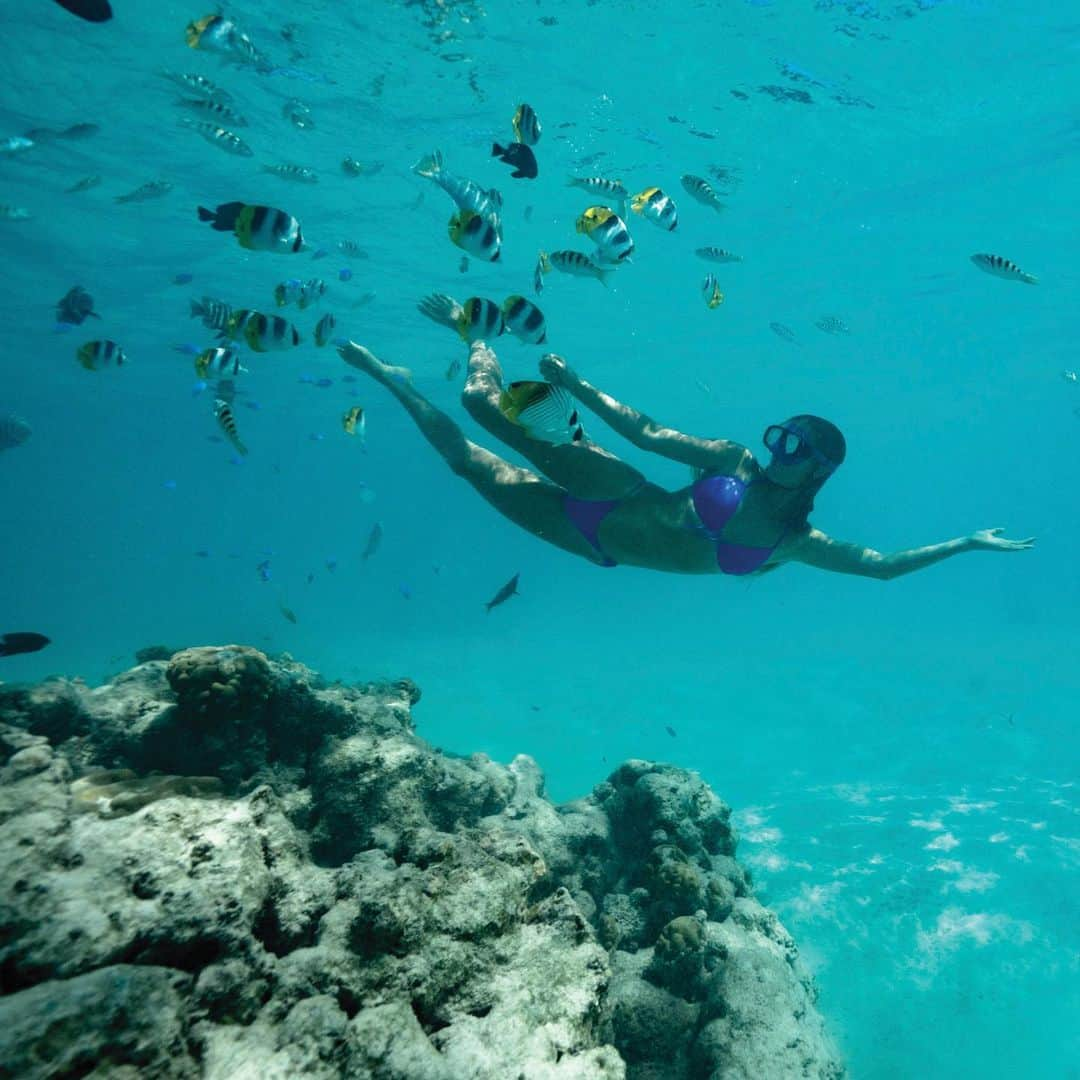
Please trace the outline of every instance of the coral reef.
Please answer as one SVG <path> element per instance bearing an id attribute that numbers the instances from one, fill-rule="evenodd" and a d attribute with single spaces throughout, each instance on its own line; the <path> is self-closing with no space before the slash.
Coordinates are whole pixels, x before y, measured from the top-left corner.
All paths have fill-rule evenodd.
<path id="1" fill-rule="evenodd" d="M 193 648 L 141 664 L 99 688 L 58 678 L 34 687 L 0 688 L 0 1076 L 351 1077 L 393 1080 L 601 1080 L 838 1078 L 844 1069 L 815 1008 L 815 991 L 784 928 L 757 901 L 738 861 L 728 807 L 693 773 L 646 761 L 627 761 L 586 798 L 556 807 L 546 798 L 539 765 L 525 755 L 502 767 L 482 755 L 458 758 L 434 750 L 414 734 L 411 707 L 420 697 L 413 683 L 329 685 L 287 656 L 272 660 L 250 647 Z"/>

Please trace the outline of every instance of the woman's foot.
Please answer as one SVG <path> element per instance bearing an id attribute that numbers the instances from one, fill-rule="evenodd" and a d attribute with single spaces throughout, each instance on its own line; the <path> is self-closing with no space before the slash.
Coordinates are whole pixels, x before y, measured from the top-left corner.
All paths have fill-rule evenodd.
<path id="1" fill-rule="evenodd" d="M 408 383 L 412 381 L 411 371 L 405 367 L 393 366 L 383 363 L 367 348 L 350 341 L 348 344 L 339 348 L 339 354 L 346 363 L 363 371 L 379 381 L 385 383 L 392 381 Z"/>

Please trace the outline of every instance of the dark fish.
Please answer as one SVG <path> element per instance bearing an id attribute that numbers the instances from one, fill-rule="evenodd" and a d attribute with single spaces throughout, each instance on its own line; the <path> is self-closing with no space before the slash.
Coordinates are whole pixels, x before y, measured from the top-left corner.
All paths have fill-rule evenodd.
<path id="1" fill-rule="evenodd" d="M 298 621 L 296 614 L 290 609 L 282 604 L 279 604 L 279 609 L 284 618 L 292 624 L 296 624 Z"/>
<path id="2" fill-rule="evenodd" d="M 82 324 L 87 317 L 93 317 L 100 318 L 93 309 L 93 298 L 80 286 L 74 286 L 57 303 L 57 317 L 59 321 L 77 325 Z"/>
<path id="3" fill-rule="evenodd" d="M 109 0 L 55 0 L 61 7 L 80 18 L 92 22 L 104 22 L 110 20 L 113 15 Z"/>
<path id="4" fill-rule="evenodd" d="M 677 737 L 676 731 L 669 725 L 665 725 L 665 731 L 673 738 Z"/>
<path id="5" fill-rule="evenodd" d="M 32 429 L 26 421 L 14 414 L 0 413 L 0 451 L 14 448 L 26 442 L 32 434 Z"/>
<path id="6" fill-rule="evenodd" d="M 51 643 L 49 637 L 33 632 L 13 632 L 4 634 L 0 638 L 0 656 L 6 656 L 39 651 Z"/>
<path id="7" fill-rule="evenodd" d="M 515 167 L 515 171 L 511 173 L 511 178 L 536 178 L 538 174 L 538 165 L 534 154 L 530 147 L 523 143 L 511 143 L 504 147 L 495 142 L 492 147 L 492 156 L 497 157 L 504 162 Z"/>
<path id="8" fill-rule="evenodd" d="M 783 324 L 778 322 L 771 322 L 769 325 L 771 330 L 779 337 L 791 343 L 798 344 L 795 334 L 790 328 Z"/>
<path id="9" fill-rule="evenodd" d="M 502 586 L 491 600 L 485 603 L 485 607 L 487 612 L 507 601 L 512 595 L 518 595 L 517 585 L 519 580 L 520 574 L 516 573 L 507 583 Z"/>
<path id="10" fill-rule="evenodd" d="M 362 560 L 366 561 L 370 557 L 375 554 L 379 547 L 382 539 L 383 533 L 381 523 L 376 522 L 373 526 L 370 532 L 364 549 L 362 555 Z"/>

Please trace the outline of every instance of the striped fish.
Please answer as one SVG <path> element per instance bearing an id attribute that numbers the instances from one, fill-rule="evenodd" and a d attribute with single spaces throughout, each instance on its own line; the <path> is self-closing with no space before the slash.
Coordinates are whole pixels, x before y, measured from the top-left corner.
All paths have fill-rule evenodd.
<path id="1" fill-rule="evenodd" d="M 713 246 L 706 246 L 695 250 L 695 254 L 699 257 L 708 261 L 725 264 L 728 263 L 738 263 L 743 261 L 742 257 L 738 255 L 721 248 Z"/>
<path id="2" fill-rule="evenodd" d="M 254 152 L 238 135 L 212 122 L 203 122 L 191 120 L 187 118 L 181 118 L 179 124 L 199 134 L 209 142 L 227 152 L 238 156 L 251 157 Z"/>
<path id="3" fill-rule="evenodd" d="M 631 208 L 634 212 L 638 213 L 667 231 L 672 231 L 676 229 L 678 221 L 677 209 L 674 201 L 658 187 L 650 187 L 633 197 Z"/>
<path id="4" fill-rule="evenodd" d="M 494 189 L 483 190 L 475 181 L 460 178 L 448 172 L 444 167 L 441 151 L 435 150 L 418 161 L 413 167 L 413 172 L 431 180 L 447 192 L 461 210 L 472 212 L 496 221 L 503 205 L 500 193 Z"/>
<path id="5" fill-rule="evenodd" d="M 211 98 L 203 97 L 201 98 L 179 98 L 176 103 L 180 106 L 193 111 L 201 115 L 210 117 L 219 125 L 227 124 L 233 127 L 248 127 L 248 121 L 229 106 L 222 101 Z"/>
<path id="6" fill-rule="evenodd" d="M 722 304 L 724 299 L 718 280 L 714 274 L 710 272 L 704 276 L 701 288 L 702 294 L 705 300 L 706 306 L 711 310 L 716 308 Z"/>
<path id="7" fill-rule="evenodd" d="M 232 408 L 226 400 L 218 399 L 215 403 L 214 413 L 220 427 L 234 447 L 241 455 L 245 455 L 249 452 L 239 438 L 238 430 Z"/>
<path id="8" fill-rule="evenodd" d="M 262 171 L 275 175 L 283 179 L 301 183 L 317 183 L 319 179 L 318 175 L 313 169 L 295 164 L 273 164 L 262 166 Z"/>
<path id="9" fill-rule="evenodd" d="M 517 141 L 530 147 L 537 144 L 541 136 L 542 129 L 535 111 L 527 104 L 523 103 L 518 106 L 512 119 L 512 125 Z"/>
<path id="10" fill-rule="evenodd" d="M 528 344 L 542 344 L 546 342 L 547 330 L 545 317 L 541 309 L 521 295 L 512 295 L 505 300 L 501 309 L 506 330 L 522 341 Z"/>
<path id="11" fill-rule="evenodd" d="M 231 94 L 219 87 L 209 79 L 199 74 L 185 73 L 179 73 L 163 69 L 160 74 L 164 77 L 169 79 L 188 92 L 197 94 L 205 100 L 225 103 L 232 100 Z"/>
<path id="12" fill-rule="evenodd" d="M 190 299 L 190 318 L 200 318 L 204 326 L 211 330 L 221 331 L 225 330 L 232 315 L 233 309 L 229 304 L 211 297 L 203 296 L 200 300 Z"/>
<path id="13" fill-rule="evenodd" d="M 1013 262 L 1003 257 L 997 255 L 980 253 L 970 256 L 971 261 L 979 268 L 988 273 L 1009 280 L 1013 280 L 1031 284 L 1038 284 L 1038 278 L 1022 270 Z"/>
<path id="14" fill-rule="evenodd" d="M 84 344 L 76 350 L 76 356 L 82 366 L 91 371 L 97 371 L 109 366 L 121 366 L 129 361 L 120 345 L 110 340 L 96 340 Z"/>
<path id="15" fill-rule="evenodd" d="M 680 179 L 683 188 L 697 201 L 718 211 L 723 211 L 725 206 L 711 186 L 704 178 L 690 174 L 685 174 Z"/>
<path id="16" fill-rule="evenodd" d="M 814 325 L 824 332 L 837 335 L 850 333 L 850 328 L 842 319 L 834 315 L 826 315 L 815 321 Z"/>
<path id="17" fill-rule="evenodd" d="M 586 209 L 576 220 L 576 231 L 584 233 L 597 244 L 598 254 L 602 261 L 612 263 L 629 261 L 634 251 L 634 244 L 625 222 L 610 207 L 594 206 Z"/>
<path id="18" fill-rule="evenodd" d="M 449 237 L 454 244 L 473 255 L 492 262 L 498 261 L 500 257 L 501 241 L 501 232 L 496 219 L 485 217 L 474 211 L 463 209 L 450 218 L 448 229 Z"/>
<path id="19" fill-rule="evenodd" d="M 472 297 L 464 302 L 461 313 L 456 320 L 456 325 L 459 335 L 469 344 L 479 341 L 486 341 L 503 333 L 504 328 L 502 312 L 494 302 L 486 298 Z"/>
<path id="20" fill-rule="evenodd" d="M 525 380 L 512 382 L 500 394 L 499 409 L 507 419 L 523 428 L 530 437 L 553 444 L 564 444 L 583 441 L 584 434 L 578 409 L 572 397 L 564 390 L 546 382 Z"/>
<path id="21" fill-rule="evenodd" d="M 269 315 L 248 309 L 237 309 L 232 315 L 225 330 L 226 336 L 233 340 L 243 340 L 254 352 L 283 351 L 299 345 L 301 339 L 298 331 L 291 323 L 277 315 Z"/>

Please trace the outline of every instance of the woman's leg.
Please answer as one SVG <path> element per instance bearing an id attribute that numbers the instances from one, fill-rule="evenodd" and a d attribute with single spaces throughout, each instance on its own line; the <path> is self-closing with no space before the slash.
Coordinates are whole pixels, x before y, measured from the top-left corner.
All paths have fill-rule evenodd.
<path id="1" fill-rule="evenodd" d="M 511 521 L 550 543 L 595 562 L 601 561 L 599 555 L 566 516 L 563 505 L 566 491 L 526 469 L 513 465 L 467 439 L 453 420 L 429 402 L 413 387 L 408 369 L 384 364 L 364 347 L 351 343 L 339 349 L 339 353 L 347 363 L 365 372 L 388 389 L 406 409 L 422 433 L 455 473 L 465 479 L 496 509 Z"/>
<path id="2" fill-rule="evenodd" d="M 551 480 L 578 498 L 589 499 L 620 498 L 640 488 L 646 482 L 643 474 L 586 438 L 582 442 L 557 445 L 533 438 L 519 425 L 506 418 L 499 406 L 503 386 L 502 371 L 495 353 L 481 341 L 471 346 L 466 383 L 462 395 L 462 403 L 472 418 L 488 432 L 519 453 Z"/>

